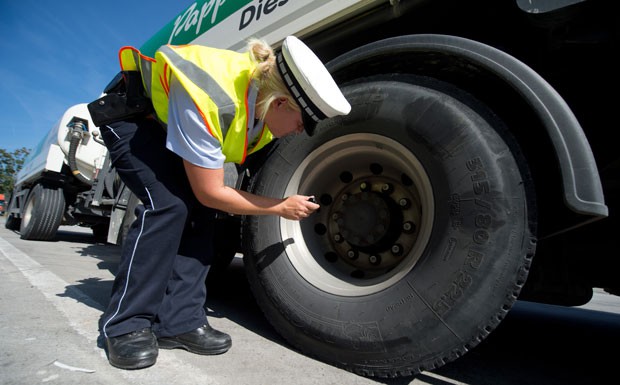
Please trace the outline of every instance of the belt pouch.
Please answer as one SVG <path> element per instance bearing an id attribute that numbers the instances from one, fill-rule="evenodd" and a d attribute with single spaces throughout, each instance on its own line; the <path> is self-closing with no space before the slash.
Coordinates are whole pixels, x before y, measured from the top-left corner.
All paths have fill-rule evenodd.
<path id="1" fill-rule="evenodd" d="M 146 97 L 140 73 L 139 71 L 121 71 L 104 90 L 105 95 L 87 105 L 93 123 L 98 127 L 104 125 L 115 122 L 134 118 L 147 115 L 154 111 L 150 98 Z"/>

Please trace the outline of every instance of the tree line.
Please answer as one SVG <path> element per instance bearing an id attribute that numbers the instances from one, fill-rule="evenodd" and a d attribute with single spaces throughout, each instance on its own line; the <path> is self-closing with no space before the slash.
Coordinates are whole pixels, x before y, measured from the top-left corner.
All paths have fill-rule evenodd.
<path id="1" fill-rule="evenodd" d="M 11 151 L 0 148 L 0 193 L 7 195 L 11 193 L 13 189 L 16 175 L 23 165 L 26 158 L 29 154 L 31 150 L 24 147 Z"/>

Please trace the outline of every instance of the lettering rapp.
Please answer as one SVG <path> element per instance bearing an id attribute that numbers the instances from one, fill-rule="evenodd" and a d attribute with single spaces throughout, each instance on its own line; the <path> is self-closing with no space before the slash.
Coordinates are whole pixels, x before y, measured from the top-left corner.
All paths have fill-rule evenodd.
<path id="1" fill-rule="evenodd" d="M 239 31 L 249 26 L 252 22 L 260 20 L 261 16 L 270 14 L 278 8 L 288 3 L 288 0 L 258 0 L 257 4 L 253 4 L 244 9 L 241 15 L 241 18 L 239 26 Z"/>
<path id="2" fill-rule="evenodd" d="M 182 14 L 175 20 L 173 29 L 168 41 L 169 45 L 174 38 L 182 32 L 186 32 L 193 28 L 196 36 L 200 34 L 203 25 L 203 21 L 210 15 L 209 27 L 213 26 L 216 21 L 219 8 L 225 4 L 227 0 L 208 0 L 198 9 L 197 2 L 192 5 Z"/>

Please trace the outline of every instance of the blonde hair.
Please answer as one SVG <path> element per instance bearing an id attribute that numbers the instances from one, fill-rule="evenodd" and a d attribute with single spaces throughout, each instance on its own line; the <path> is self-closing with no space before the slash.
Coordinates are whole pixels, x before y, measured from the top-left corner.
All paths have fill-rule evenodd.
<path id="1" fill-rule="evenodd" d="M 273 48 L 263 40 L 256 38 L 250 38 L 247 43 L 247 49 L 251 57 L 257 66 L 254 76 L 259 88 L 259 94 L 256 105 L 259 115 L 259 119 L 264 120 L 266 114 L 270 105 L 273 101 L 283 97 L 287 99 L 290 107 L 297 111 L 301 110 L 296 100 L 293 98 L 285 84 L 276 66 L 276 57 Z"/>

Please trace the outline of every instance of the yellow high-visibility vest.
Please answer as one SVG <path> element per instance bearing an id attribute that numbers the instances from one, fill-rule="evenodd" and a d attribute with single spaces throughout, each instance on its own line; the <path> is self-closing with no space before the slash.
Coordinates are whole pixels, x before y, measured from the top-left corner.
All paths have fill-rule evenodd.
<path id="1" fill-rule="evenodd" d="M 222 146 L 222 151 L 226 158 L 226 162 L 243 163 L 248 155 L 263 147 L 274 138 L 265 124 L 257 142 L 248 147 L 248 120 L 254 121 L 254 117 L 249 116 L 248 94 L 256 65 L 251 59 L 249 53 L 242 53 L 196 45 L 173 46 L 165 44 L 155 54 L 155 58 L 144 56 L 134 47 L 122 47 L 119 54 L 122 71 L 139 70 L 141 73 L 146 92 L 151 99 L 158 119 L 167 125 L 168 119 L 168 98 L 170 87 L 170 80 L 173 75 L 184 88 L 193 100 L 210 134 L 219 140 Z"/>

